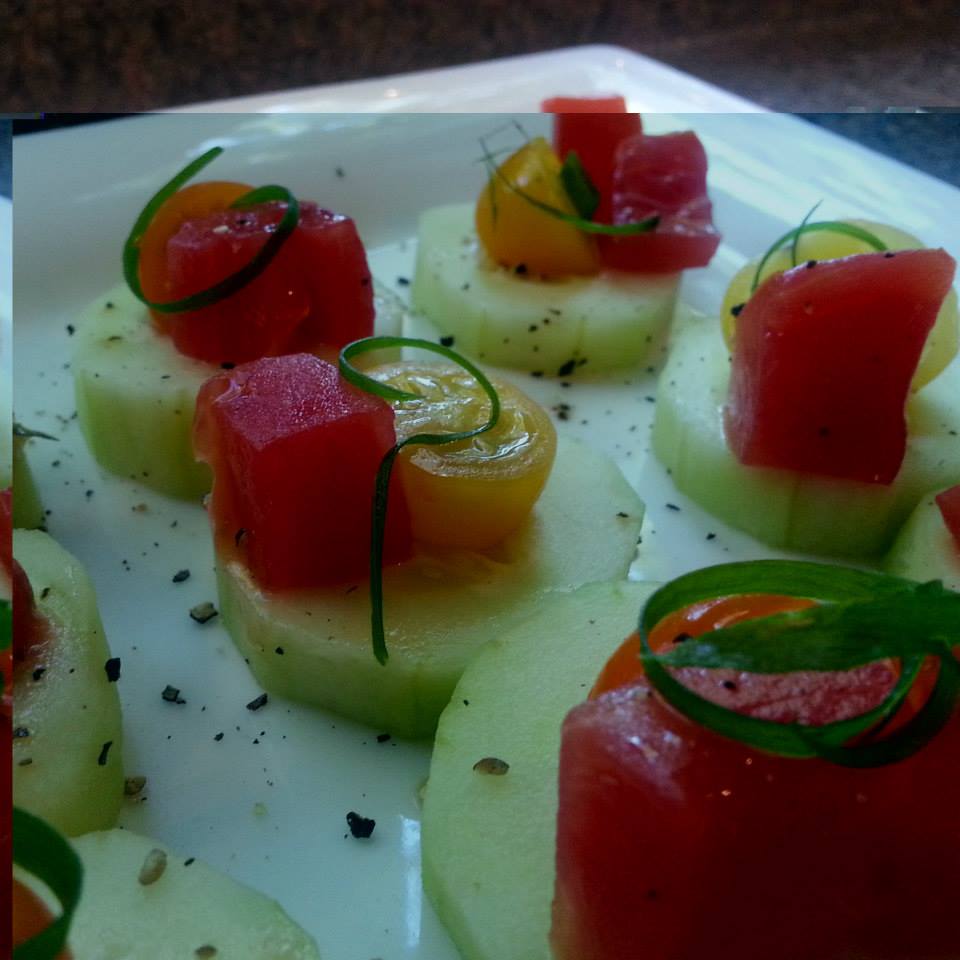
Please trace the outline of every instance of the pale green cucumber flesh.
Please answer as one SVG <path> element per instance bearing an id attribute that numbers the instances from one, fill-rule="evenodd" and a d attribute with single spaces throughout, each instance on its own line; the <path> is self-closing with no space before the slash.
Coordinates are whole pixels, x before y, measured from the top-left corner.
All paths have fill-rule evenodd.
<path id="1" fill-rule="evenodd" d="M 489 644 L 465 671 L 439 724 L 424 801 L 422 824 L 422 867 L 425 890 L 465 960 L 549 960 L 548 936 L 554 877 L 558 758 L 562 720 L 569 710 L 584 699 L 608 657 L 636 627 L 641 606 L 654 588 L 649 583 L 594 583 L 570 593 L 556 593 L 546 598 L 538 611 Z M 475 771 L 474 764 L 488 756 L 508 763 L 508 771 L 498 776 Z"/>
<path id="2" fill-rule="evenodd" d="M 197 391 L 205 380 L 219 372 L 220 367 L 180 355 L 169 338 L 155 332 L 146 310 L 125 285 L 118 285 L 96 300 L 84 313 L 78 325 L 76 349 L 72 361 L 79 423 L 93 456 L 106 470 L 131 479 L 167 495 L 185 499 L 199 499 L 210 490 L 211 476 L 208 466 L 195 461 L 192 446 L 192 429 Z M 377 283 L 374 295 L 377 333 L 400 334 L 404 307 L 395 295 Z M 372 363 L 394 358 L 394 352 L 380 352 L 364 359 Z"/>
<path id="3" fill-rule="evenodd" d="M 44 526 L 44 512 L 29 463 L 26 456 L 25 446 L 27 438 L 15 435 L 13 445 L 13 478 L 14 486 L 12 519 L 14 528 L 34 529 Z"/>
<path id="4" fill-rule="evenodd" d="M 389 660 L 383 667 L 374 659 L 370 639 L 370 603 L 366 582 L 294 594 L 266 594 L 253 583 L 245 568 L 235 562 L 218 563 L 220 609 L 225 625 L 262 686 L 271 693 L 322 707 L 401 737 L 429 737 L 467 662 L 486 641 L 499 635 L 509 624 L 543 602 L 544 591 L 625 577 L 634 556 L 644 507 L 612 461 L 576 442 L 561 441 L 551 478 L 526 525 L 493 549 L 484 553 L 434 550 L 384 571 L 385 620 Z"/>
<path id="5" fill-rule="evenodd" d="M 870 557 L 882 554 L 911 510 L 927 492 L 948 485 L 960 475 L 960 445 L 955 436 L 960 427 L 960 358 L 912 399 L 908 407 L 909 437 L 905 460 L 893 484 L 885 486 L 742 465 L 727 447 L 722 421 L 730 374 L 728 357 L 717 320 L 684 310 L 677 318 L 669 358 L 660 378 L 652 440 L 654 453 L 671 474 L 678 488 L 721 520 L 775 547 L 839 556 Z"/>
<path id="6" fill-rule="evenodd" d="M 294 922 L 275 901 L 196 860 L 168 849 L 164 844 L 122 829 L 88 834 L 73 842 L 84 866 L 84 883 L 80 904 L 74 918 L 69 940 L 75 960 L 174 960 L 210 956 L 218 960 L 318 960 L 319 954 L 313 939 Z M 138 876 L 152 850 L 165 854 L 165 866 L 154 882 L 143 884 Z M 199 951 L 204 947 L 214 947 L 215 953 Z"/>
<path id="7" fill-rule="evenodd" d="M 903 527 L 884 561 L 884 568 L 892 574 L 923 582 L 940 579 L 947 588 L 960 592 L 960 549 L 947 527 L 933 494 L 922 500 Z"/>
<path id="8" fill-rule="evenodd" d="M 112 826 L 120 809 L 123 788 L 121 714 L 116 684 L 108 681 L 104 665 L 110 656 L 91 583 L 78 561 L 42 531 L 15 530 L 13 540 L 14 555 L 29 577 L 40 613 L 49 623 L 50 635 L 44 646 L 14 673 L 14 729 L 21 731 L 13 743 L 13 802 L 48 821 L 69 836 Z"/>
<path id="9" fill-rule="evenodd" d="M 478 243 L 473 226 L 473 205 L 463 204 L 433 208 L 421 215 L 412 302 L 443 334 L 455 336 L 455 348 L 487 363 L 554 374 L 571 361 L 585 361 L 587 371 L 641 364 L 659 350 L 673 314 L 680 275 L 642 276 L 610 272 L 593 277 L 573 277 L 551 281 L 522 277 L 488 262 L 478 253 Z"/>

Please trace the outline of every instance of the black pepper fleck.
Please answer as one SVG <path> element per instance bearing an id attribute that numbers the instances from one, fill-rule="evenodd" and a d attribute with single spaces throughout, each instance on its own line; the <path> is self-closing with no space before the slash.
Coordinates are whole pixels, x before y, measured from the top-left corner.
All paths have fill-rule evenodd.
<path id="1" fill-rule="evenodd" d="M 23 726 L 19 726 L 14 728 L 13 733 L 13 739 L 20 739 L 30 737 L 30 733 L 29 729 Z"/>
<path id="2" fill-rule="evenodd" d="M 203 624 L 219 615 L 212 602 L 207 601 L 194 606 L 189 611 L 189 615 L 196 623 Z"/>
<path id="3" fill-rule="evenodd" d="M 562 377 L 569 376 L 574 370 L 576 366 L 576 359 L 570 359 L 559 367 L 557 372 L 557 376 Z"/>
<path id="4" fill-rule="evenodd" d="M 391 738 L 391 733 L 384 733 L 378 734 L 376 739 L 378 743 L 383 743 L 388 742 Z"/>
<path id="5" fill-rule="evenodd" d="M 267 704 L 268 700 L 268 694 L 265 692 L 246 704 L 246 708 L 251 711 L 257 711 Z"/>
<path id="6" fill-rule="evenodd" d="M 187 702 L 180 696 L 181 690 L 167 684 L 161 694 L 162 699 L 167 702 L 177 704 L 184 704 Z"/>
<path id="7" fill-rule="evenodd" d="M 398 285 L 403 286 L 409 286 L 410 282 L 409 278 L 402 276 L 398 276 L 396 281 Z"/>
<path id="8" fill-rule="evenodd" d="M 504 760 L 494 757 L 484 757 L 477 761 L 473 766 L 473 770 L 481 774 L 497 776 L 504 776 L 509 770 L 509 764 Z"/>
<path id="9" fill-rule="evenodd" d="M 732 316 L 737 317 L 739 316 L 745 305 L 745 303 L 741 303 L 731 307 L 730 312 Z"/>
<path id="10" fill-rule="evenodd" d="M 115 682 L 119 680 L 121 671 L 121 659 L 117 657 L 107 659 L 104 665 L 106 675 L 109 682 Z"/>
<path id="11" fill-rule="evenodd" d="M 103 743 L 96 763 L 100 766 L 105 766 L 107 762 L 109 751 L 113 744 L 112 740 Z"/>
<path id="12" fill-rule="evenodd" d="M 357 839 L 366 839 L 371 837 L 377 822 L 373 819 L 364 817 L 351 810 L 346 816 L 346 821 L 352 836 Z"/>
<path id="13" fill-rule="evenodd" d="M 455 339 L 451 334 L 446 336 L 441 336 L 439 340 L 441 345 L 447 347 L 451 347 L 454 345 Z"/>
<path id="14" fill-rule="evenodd" d="M 172 579 L 172 583 L 181 583 L 189 579 L 190 575 L 190 571 L 187 569 L 182 569 L 175 573 Z"/>

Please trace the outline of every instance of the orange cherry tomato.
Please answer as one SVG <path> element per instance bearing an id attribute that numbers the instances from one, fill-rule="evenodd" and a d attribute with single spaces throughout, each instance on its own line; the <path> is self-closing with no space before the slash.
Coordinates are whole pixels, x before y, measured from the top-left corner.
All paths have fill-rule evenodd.
<path id="1" fill-rule="evenodd" d="M 167 283 L 166 250 L 167 243 L 185 221 L 202 218 L 226 209 L 234 202 L 254 188 L 246 184 L 226 181 L 209 181 L 190 185 L 180 190 L 167 199 L 156 212 L 140 243 L 140 279 L 145 296 L 152 301 L 162 302 L 171 298 Z"/>
<path id="2" fill-rule="evenodd" d="M 12 933 L 13 947 L 17 947 L 46 928 L 54 918 L 40 898 L 18 880 L 14 879 L 12 893 Z M 72 954 L 68 948 L 64 948 L 54 960 L 72 960 Z"/>

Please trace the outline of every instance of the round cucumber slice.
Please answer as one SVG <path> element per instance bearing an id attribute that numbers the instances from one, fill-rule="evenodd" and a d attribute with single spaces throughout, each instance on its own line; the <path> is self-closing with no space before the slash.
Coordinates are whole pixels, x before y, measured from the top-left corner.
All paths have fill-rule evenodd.
<path id="1" fill-rule="evenodd" d="M 420 218 L 416 267 L 411 302 L 444 334 L 454 336 L 456 349 L 488 363 L 554 374 L 566 365 L 585 361 L 588 371 L 641 364 L 660 347 L 674 312 L 680 274 L 643 276 L 610 272 L 593 277 L 574 277 L 550 281 L 527 278 L 490 263 L 481 254 L 473 224 L 473 205 L 461 204 L 428 209 Z"/>
<path id="2" fill-rule="evenodd" d="M 545 599 L 540 610 L 491 642 L 466 670 L 439 724 L 424 800 L 422 824 L 423 886 L 465 960 L 549 960 L 550 907 L 553 896 L 558 763 L 562 718 L 583 699 L 608 657 L 637 624 L 640 608 L 655 586 L 643 582 L 595 583 L 569 593 L 556 593 Z M 499 758 L 510 766 L 500 777 L 476 771 L 473 766 L 483 758 Z"/>
<path id="3" fill-rule="evenodd" d="M 291 919 L 275 901 L 235 881 L 198 860 L 177 854 L 156 841 L 123 829 L 88 834 L 73 842 L 84 867 L 83 893 L 68 938 L 74 956 L 86 960 L 115 960 L 135 957 L 141 960 L 179 960 L 183 958 L 242 958 L 246 960 L 320 960 L 314 940 Z M 149 884 L 141 881 L 150 877 L 160 872 Z"/>
<path id="4" fill-rule="evenodd" d="M 80 426 L 93 455 L 103 468 L 173 497 L 198 500 L 211 489 L 211 475 L 207 465 L 194 461 L 191 437 L 196 395 L 202 383 L 221 368 L 179 354 L 169 338 L 155 332 L 145 308 L 122 283 L 104 294 L 85 311 L 79 323 L 72 367 Z M 400 335 L 406 309 L 394 293 L 375 283 L 376 333 Z M 394 356 L 379 352 L 364 359 L 370 363 L 382 362 Z"/>
<path id="5" fill-rule="evenodd" d="M 889 573 L 923 582 L 938 579 L 948 588 L 960 592 L 960 550 L 946 526 L 939 508 L 935 501 L 935 494 L 924 498 L 914 511 L 900 532 L 884 562 L 884 567 Z"/>
<path id="6" fill-rule="evenodd" d="M 889 487 L 742 465 L 727 447 L 722 419 L 729 381 L 729 358 L 716 319 L 682 310 L 677 318 L 669 358 L 660 378 L 653 432 L 653 450 L 681 490 L 721 520 L 775 547 L 839 556 L 868 557 L 879 555 L 887 548 L 904 519 L 927 492 L 949 485 L 960 473 L 960 445 L 955 436 L 960 427 L 960 360 L 956 360 L 934 381 L 912 397 L 907 408 L 909 435 L 905 459 L 896 480 Z"/>
<path id="7" fill-rule="evenodd" d="M 239 562 L 218 564 L 220 612 L 227 629 L 263 688 L 277 695 L 322 707 L 404 738 L 431 737 L 437 721 L 468 661 L 487 640 L 500 634 L 513 621 L 539 606 L 548 590 L 625 577 L 635 553 L 644 507 L 613 462 L 576 442 L 560 442 L 552 475 L 526 524 L 496 547 L 480 552 L 421 547 L 415 558 L 384 571 L 385 618 L 389 659 L 384 667 L 373 658 L 370 637 L 370 604 L 367 584 L 360 583 L 306 592 L 269 594 L 259 589 Z"/>
<path id="8" fill-rule="evenodd" d="M 80 563 L 44 532 L 16 530 L 13 536 L 13 552 L 29 578 L 40 614 L 49 622 L 49 639 L 33 663 L 21 664 L 14 674 L 14 693 L 13 794 L 14 803 L 44 819 L 66 834 L 75 835 L 111 826 L 119 813 L 123 792 L 121 714 L 116 684 L 109 682 L 104 666 L 110 656 L 91 583 Z"/>

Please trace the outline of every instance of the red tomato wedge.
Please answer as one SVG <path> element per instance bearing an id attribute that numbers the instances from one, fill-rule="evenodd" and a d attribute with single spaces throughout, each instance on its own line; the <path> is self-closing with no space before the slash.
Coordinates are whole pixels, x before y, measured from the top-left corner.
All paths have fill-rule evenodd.
<path id="1" fill-rule="evenodd" d="M 714 734 L 671 709 L 642 679 L 575 707 L 564 722 L 560 761 L 557 872 L 551 940 L 556 960 L 623 960 L 629 958 L 740 960 L 846 960 L 854 956 L 882 960 L 939 960 L 956 955 L 955 878 L 960 851 L 956 814 L 960 800 L 960 711 L 931 743 L 909 759 L 885 767 L 858 770 L 816 761 L 774 757 Z M 889 666 L 878 664 L 841 674 L 797 674 L 794 678 L 740 677 L 729 671 L 677 671 L 700 694 L 746 714 L 784 721 L 820 723 L 846 718 L 882 700 L 895 676 Z M 710 603 L 685 625 L 691 636 L 705 621 L 732 622 L 723 600 Z M 673 622 L 654 644 L 671 643 L 678 624 Z"/>
<path id="2" fill-rule="evenodd" d="M 948 529 L 951 533 L 959 551 L 960 549 L 960 484 L 959 484 L 941 493 L 936 497 L 936 501 Z"/>
<path id="3" fill-rule="evenodd" d="M 353 220 L 302 201 L 298 226 L 262 274 L 225 300 L 199 310 L 171 314 L 153 311 L 156 328 L 170 335 L 180 353 L 211 363 L 240 363 L 261 357 L 305 350 L 333 352 L 350 341 L 372 334 L 374 313 L 372 283 L 365 253 Z M 285 212 L 284 204 L 270 203 L 247 209 L 224 209 L 182 222 L 165 244 L 165 274 L 161 283 L 151 272 L 151 290 L 163 289 L 162 300 L 175 301 L 207 289 L 252 261 Z"/>
<path id="4" fill-rule="evenodd" d="M 556 114 L 553 124 L 553 147 L 562 162 L 570 151 L 576 152 L 588 175 L 600 194 L 600 201 L 593 220 L 609 223 L 612 216 L 612 198 L 615 154 L 620 143 L 630 137 L 642 133 L 640 114 L 627 113 L 624 98 L 617 96 L 592 98 L 551 98 L 543 102 L 541 110 Z"/>
<path id="5" fill-rule="evenodd" d="M 904 411 L 911 381 L 925 342 L 953 279 L 956 263 L 943 249 L 864 254 L 801 266 L 772 277 L 761 285 L 738 317 L 726 419 L 727 440 L 736 456 L 745 464 L 779 468 L 870 483 L 890 484 L 896 476 L 905 454 L 907 433 Z"/>
<path id="6" fill-rule="evenodd" d="M 12 946 L 16 947 L 43 931 L 50 925 L 54 918 L 39 897 L 17 880 L 12 881 L 12 899 L 5 901 L 11 903 L 12 927 L 5 936 L 12 936 Z M 56 955 L 55 960 L 71 960 L 72 954 L 66 946 Z M 3 956 L 10 956 L 7 951 Z"/>
<path id="7" fill-rule="evenodd" d="M 708 264 L 722 239 L 712 223 L 712 205 L 706 189 L 707 157 L 699 138 L 691 131 L 656 136 L 645 134 L 632 136 L 621 143 L 616 153 L 612 192 L 612 223 L 619 224 L 641 221 L 655 214 L 661 218 L 655 231 L 628 237 L 599 237 L 601 259 L 607 267 L 636 272 L 672 272 Z"/>
<path id="8" fill-rule="evenodd" d="M 243 559 L 259 586 L 271 590 L 316 587 L 343 582 L 368 575 L 371 526 L 371 508 L 376 473 L 382 457 L 396 443 L 393 411 L 384 401 L 346 384 L 332 364 L 306 353 L 254 361 L 213 377 L 199 391 L 194 428 L 195 454 L 211 466 L 215 478 L 209 508 L 218 549 Z M 410 555 L 411 541 L 408 515 L 401 488 L 395 482 L 391 487 L 384 562 L 397 562 Z"/>
<path id="9" fill-rule="evenodd" d="M 13 660 L 17 664 L 28 659 L 32 649 L 42 643 L 45 633 L 45 623 L 37 614 L 32 588 L 24 570 L 12 555 L 12 488 L 0 492 L 0 566 L 10 583 L 9 594 L 13 603 L 13 642 L 11 648 Z M 4 668 L 5 685 L 9 686 L 10 674 Z"/>

